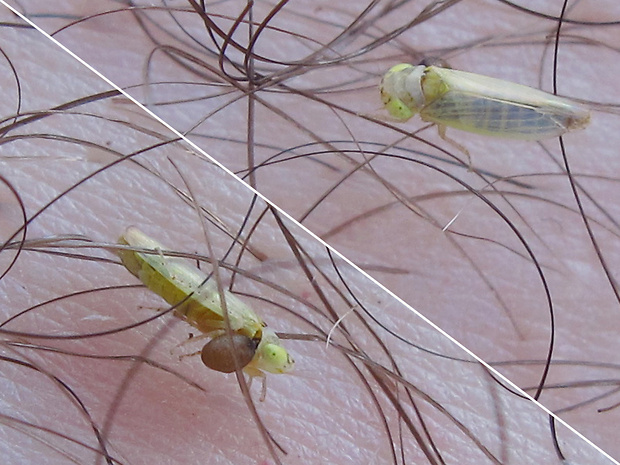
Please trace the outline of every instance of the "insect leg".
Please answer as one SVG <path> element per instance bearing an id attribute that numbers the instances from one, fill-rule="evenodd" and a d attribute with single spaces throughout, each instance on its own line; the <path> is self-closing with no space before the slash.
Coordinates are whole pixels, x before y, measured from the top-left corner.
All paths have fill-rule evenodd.
<path id="1" fill-rule="evenodd" d="M 468 171 L 473 171 L 473 166 L 471 157 L 469 152 L 464 146 L 453 139 L 447 136 L 446 131 L 447 127 L 443 125 L 437 124 L 438 133 L 441 138 L 442 139 L 466 155 L 468 163 Z"/>

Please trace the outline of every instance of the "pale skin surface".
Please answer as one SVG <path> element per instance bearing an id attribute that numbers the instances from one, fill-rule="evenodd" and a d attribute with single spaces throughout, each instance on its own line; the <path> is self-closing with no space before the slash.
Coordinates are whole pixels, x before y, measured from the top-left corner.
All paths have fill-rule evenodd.
<path id="1" fill-rule="evenodd" d="M 339 239 L 329 239 L 347 255 L 366 263 L 405 268 L 411 274 L 374 273 L 380 280 L 474 350 L 493 360 L 542 358 L 548 341 L 548 319 L 538 280 L 530 267 L 525 278 L 513 284 L 509 278 L 520 261 L 506 262 L 506 268 L 494 266 L 505 257 L 490 252 L 485 261 L 488 244 L 467 243 L 467 251 L 474 253 L 483 265 L 494 264 L 492 273 L 498 273 L 503 284 L 498 291 L 512 300 L 511 307 L 522 331 L 534 334 L 524 341 L 517 341 L 504 313 L 489 296 L 489 292 L 461 259 L 452 262 L 453 250 L 444 256 L 434 256 L 434 251 L 445 246 L 437 229 L 402 221 L 402 212 L 375 222 L 370 221 Z M 186 360 L 179 370 L 209 389 L 208 398 L 167 374 L 145 369 L 135 390 L 128 392 L 123 420 L 115 419 L 116 427 L 112 442 L 127 463 L 147 463 L 151 460 L 173 463 L 204 463 L 208 453 L 209 463 L 261 463 L 269 457 L 244 406 L 233 376 L 212 375 L 200 366 L 199 360 Z M 538 244 L 538 251 L 550 267 L 563 269 L 564 273 L 550 274 L 554 284 L 554 299 L 565 314 L 562 323 L 564 358 L 595 361 L 615 361 L 618 306 L 610 296 L 611 291 L 600 270 L 600 264 L 592 258 L 579 216 L 561 214 L 546 203 L 524 203 L 519 212 L 532 208 L 527 218 L 538 218 L 545 226 L 545 243 L 561 243 L 552 253 L 558 254 L 565 248 L 578 249 L 583 256 L 562 255 L 562 261 L 552 262 L 548 251 Z M 150 177 L 137 178 L 120 176 L 87 186 L 87 198 L 76 199 L 77 208 L 60 208 L 39 223 L 34 236 L 69 233 L 83 233 L 102 241 L 114 242 L 122 230 L 130 224 L 148 224 L 151 233 L 189 253 L 199 249 L 205 254 L 204 238 L 191 208 L 184 206 L 168 192 L 146 196 L 163 188 Z M 296 360 L 306 360 L 307 369 L 300 365 L 297 376 L 271 379 L 267 404 L 258 408 L 274 414 L 273 424 L 277 425 L 279 417 L 304 418 L 303 425 L 285 430 L 275 427 L 274 432 L 287 449 L 295 450 L 298 443 L 310 448 L 331 433 L 337 433 L 344 426 L 331 420 L 325 423 L 321 419 L 349 415 L 353 421 L 364 416 L 350 411 L 357 397 L 364 395 L 354 377 L 344 374 L 338 383 L 325 384 L 326 375 L 315 369 L 325 367 L 328 359 L 318 344 L 294 343 Z M 21 308 L 63 293 L 63 289 L 81 289 L 104 285 L 135 283 L 121 268 L 94 264 L 87 274 L 67 266 L 60 277 L 42 282 L 39 273 L 28 269 L 3 283 L 3 294 L 11 297 L 10 305 Z M 573 160 L 583 171 L 615 177 L 617 165 L 615 143 L 617 120 L 604 117 L 589 132 L 571 137 L 566 144 Z M 451 136 L 466 144 L 474 158 L 474 164 L 503 174 L 548 172 L 552 165 L 525 151 L 532 146 L 520 145 L 512 150 L 500 141 L 465 137 L 453 132 Z M 114 395 L 124 373 L 122 364 L 105 364 L 106 374 L 93 373 L 78 363 L 61 357 L 58 371 L 84 397 L 101 403 L 95 405 L 99 423 L 114 401 Z M 53 192 L 70 185 L 67 173 L 79 171 L 80 177 L 93 169 L 78 170 L 79 162 L 57 161 L 42 163 L 26 159 L 20 167 L 11 166 L 17 173 L 27 165 L 27 174 L 13 179 L 28 202 L 48 197 L 48 193 L 25 180 L 36 179 L 36 186 L 47 184 L 55 186 Z M 536 59 L 526 53 L 506 71 L 507 61 L 497 50 L 489 49 L 487 54 L 471 55 L 457 61 L 453 66 L 469 66 L 468 70 L 506 78 L 532 85 L 536 85 Z M 308 173 L 299 167 L 288 169 L 285 176 L 273 171 L 278 183 L 269 185 L 270 170 L 262 172 L 260 181 L 268 195 L 296 216 L 309 207 L 303 183 L 308 183 Z M 111 293 L 101 300 L 89 299 L 82 306 L 79 301 L 66 311 L 79 311 L 81 318 L 92 315 L 120 318 L 126 323 L 131 322 L 138 305 L 161 305 L 157 300 L 144 297 L 146 293 L 129 291 L 121 296 Z M 568 419 L 582 422 L 581 430 L 592 429 L 590 435 L 617 457 L 620 453 L 611 449 L 619 415 L 617 411 L 599 415 L 591 413 L 591 407 L 586 415 Z M 120 353 L 138 354 L 142 345 L 158 334 L 156 328 L 147 331 L 122 333 L 118 340 L 92 340 L 92 348 L 105 354 Z M 379 454 L 372 428 L 363 428 L 342 446 L 355 464 L 355 458 L 367 457 L 369 463 Z M 48 415 L 60 424 L 78 415 L 68 408 L 61 417 L 52 400 L 25 407 L 28 390 L 20 393 L 18 405 L 29 419 Z M 228 190 L 213 193 L 214 185 L 204 186 L 209 203 L 215 204 L 222 198 L 232 205 L 221 213 L 241 217 L 246 205 Z M 566 79 L 560 92 L 590 98 L 617 101 L 617 93 L 600 95 L 579 79 Z M 176 326 L 165 336 L 168 343 L 158 347 L 158 360 L 176 368 L 175 359 L 169 355 L 170 347 L 186 338 L 188 329 Z M 66 459 L 50 453 L 48 448 L 34 441 L 26 450 L 10 449 L 12 453 L 26 454 L 31 463 L 46 456 L 50 463 L 66 463 Z M 345 212 L 347 205 L 363 203 L 368 188 L 363 183 L 352 185 L 337 205 Z M 307 222 L 310 228 L 322 233 L 334 225 L 332 214 L 328 209 L 314 214 Z M 279 268 L 280 284 L 298 293 L 308 292 L 307 282 Z M 435 209 L 445 225 L 460 208 L 467 205 L 464 201 L 446 207 L 439 204 L 424 207 Z M 369 91 L 361 95 L 358 110 L 370 112 L 378 108 L 378 95 Z M 614 90 L 612 79 L 618 72 L 595 73 L 597 89 Z M 615 183 L 594 184 L 598 200 L 615 198 Z M 279 323 L 279 312 L 273 312 L 269 323 L 279 330 L 302 332 L 308 328 Z M 15 383 L 34 388 L 33 398 L 53 399 L 56 392 L 43 394 L 34 382 L 18 378 Z M 66 74 L 61 78 L 51 72 L 45 79 L 51 88 L 63 89 L 67 79 L 76 74 Z M 601 238 L 609 261 L 613 263 L 617 253 L 616 238 Z M 290 256 L 279 255 L 279 249 L 268 240 L 260 245 L 265 253 L 290 261 Z M 615 378 L 615 371 L 581 377 L 573 374 L 568 380 Z M 552 189 L 557 185 L 565 186 L 567 180 L 547 179 L 535 185 Z M 539 369 L 534 375 L 526 374 L 518 381 L 524 386 L 536 385 Z M 475 457 L 457 448 L 460 463 L 478 463 Z M 417 183 L 428 173 L 420 168 L 407 173 Z M 332 361 L 327 379 L 332 379 L 343 367 Z M 101 141 L 112 140 L 117 150 L 120 142 L 102 129 Z M 591 55 L 582 49 L 570 63 L 577 63 Z M 64 318 L 61 323 L 50 321 L 49 326 L 59 331 L 66 329 Z M 523 447 L 522 463 L 531 463 L 530 449 Z M 423 38 L 433 38 L 432 23 L 425 26 Z M 82 424 L 67 432 L 80 438 L 78 431 L 88 431 Z M 419 41 L 417 35 L 405 36 L 401 39 L 409 44 Z M 118 61 L 111 59 L 106 74 L 111 76 Z M 397 312 L 392 319 L 406 321 L 407 312 Z M 436 374 L 447 384 L 461 381 Z M 229 147 L 229 153 L 243 152 L 243 146 Z M 242 157 L 236 156 L 233 168 L 242 166 Z M 514 244 L 501 235 L 493 237 L 503 243 Z M 305 411 L 310 405 L 320 414 L 310 415 Z M 139 312 L 141 319 L 150 316 L 148 308 Z M 344 136 L 340 133 L 329 133 L 328 140 Z M 450 274 L 438 274 L 434 269 L 450 269 Z M 474 19 L 476 2 L 467 11 Z M 348 278 L 360 280 L 356 286 L 367 287 L 362 278 Z M 611 67 L 613 55 L 600 54 L 601 60 L 609 57 Z M 479 393 L 481 399 L 488 398 L 488 393 L 483 389 Z M 396 140 L 395 132 L 381 140 Z M 217 159 L 217 150 L 204 144 Z M 385 66 L 403 61 L 402 55 Z M 423 192 L 434 192 L 440 188 L 427 187 Z M 83 433 L 85 438 L 92 444 L 92 434 Z M 476 404 L 476 398 L 471 395 L 466 402 Z M 591 74 L 577 66 L 578 70 L 592 79 Z M 58 147 L 46 149 L 58 156 Z M 87 327 L 92 332 L 97 326 L 96 321 Z M 475 22 L 459 25 L 462 31 Z M 281 119 L 273 122 L 275 128 L 281 127 Z M 608 210 L 614 206 L 612 201 L 604 203 Z M 119 326 L 114 319 L 106 328 Z M 277 188 L 287 193 L 277 198 Z M 404 246 L 411 247 L 402 260 Z M 294 455 L 286 463 L 297 463 Z M 53 61 L 43 68 L 54 69 Z M 437 141 L 436 135 L 428 134 L 429 139 Z M 321 463 L 314 456 L 309 463 Z M 43 331 L 45 325 L 30 329 Z M 485 35 L 479 31 L 471 39 Z M 188 436 L 188 431 L 204 433 Z M 490 23 L 481 16 L 480 24 Z M 175 177 L 175 186 L 183 184 Z M 354 427 L 347 426 L 346 431 L 355 431 Z M 446 190 L 457 189 L 452 183 Z M 47 58 L 37 57 L 39 64 Z M 45 101 L 34 108 L 45 107 Z M 554 141 L 547 144 L 555 150 Z M 60 164 L 61 170 L 50 169 Z M 539 316 L 530 318 L 529 311 Z M 599 406 L 610 405 L 613 399 Z M 196 172 L 194 181 L 202 176 Z M 601 62 L 598 69 L 606 69 Z M 17 442 L 25 439 L 17 435 Z"/>

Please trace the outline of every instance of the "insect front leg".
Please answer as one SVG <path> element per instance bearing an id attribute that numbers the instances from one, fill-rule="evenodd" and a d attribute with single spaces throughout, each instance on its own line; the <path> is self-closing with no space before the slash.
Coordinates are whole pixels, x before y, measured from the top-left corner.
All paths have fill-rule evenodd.
<path id="1" fill-rule="evenodd" d="M 251 388 L 254 378 L 259 378 L 261 381 L 261 394 L 259 398 L 260 403 L 266 401 L 267 391 L 267 376 L 262 372 L 258 370 L 251 368 L 246 367 L 244 371 L 248 377 L 247 383 L 248 385 L 248 389 L 252 389 Z"/>

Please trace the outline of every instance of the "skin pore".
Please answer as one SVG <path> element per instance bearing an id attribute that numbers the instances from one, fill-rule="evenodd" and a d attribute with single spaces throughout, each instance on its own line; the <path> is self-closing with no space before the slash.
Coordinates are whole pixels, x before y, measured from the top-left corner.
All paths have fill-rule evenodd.
<path id="1" fill-rule="evenodd" d="M 551 293 L 557 330 L 554 360 L 574 362 L 552 366 L 549 383 L 559 388 L 543 391 L 540 401 L 554 411 L 614 389 L 617 369 L 587 367 L 584 362 L 617 362 L 618 304 L 582 222 L 566 176 L 537 143 L 490 139 L 450 130 L 447 134 L 470 150 L 475 170 L 520 178 L 529 188 L 498 182 L 495 194 L 466 165 L 466 157 L 429 129 L 418 135 L 465 161 L 458 167 L 436 159 L 447 154 L 364 118 L 381 114 L 377 85 L 382 74 L 394 63 L 417 60 L 428 54 L 445 55 L 453 67 L 551 90 L 552 51 L 542 41 L 555 23 L 495 2 L 476 1 L 454 6 L 358 59 L 351 52 L 362 47 L 353 40 L 334 43 L 332 54 L 293 76 L 257 95 L 254 123 L 257 163 L 287 149 L 281 157 L 307 156 L 258 168 L 252 181 L 257 189 L 486 361 L 530 361 L 521 365 L 503 364 L 497 368 L 534 395 L 549 343 L 549 307 L 538 271 L 518 238 L 499 216 L 436 167 L 485 192 L 526 239 L 542 268 Z M 110 446 L 108 453 L 123 463 L 273 463 L 234 377 L 208 371 L 197 358 L 177 359 L 196 348 L 177 347 L 193 330 L 168 314 L 140 327 L 105 336 L 72 340 L 22 339 L 9 335 L 4 339 L 102 356 L 139 354 L 172 368 L 205 390 L 201 391 L 176 375 L 131 360 L 93 359 L 6 345 L 4 357 L 17 358 L 41 370 L 6 362 L 4 414 L 49 428 L 99 449 L 89 422 L 53 377 L 67 384 L 82 401 Z M 176 250 L 209 256 L 206 238 L 194 205 L 180 197 L 169 184 L 187 193 L 236 232 L 249 210 L 253 225 L 265 208 L 245 187 L 183 145 L 166 145 L 134 158 L 156 169 L 159 177 L 128 161 L 113 166 L 61 199 L 30 225 L 29 239 L 77 233 L 112 245 L 126 227 L 134 223 Z M 349 311 L 365 315 L 354 298 L 340 299 L 324 278 L 316 278 L 357 346 L 377 362 L 390 365 L 371 335 L 378 334 L 403 369 L 403 377 L 460 417 L 502 463 L 557 461 L 544 414 L 496 385 L 479 366 L 459 361 L 467 356 L 339 258 L 345 282 L 377 320 L 367 331 Z M 191 65 L 205 74 L 191 73 L 158 49 L 145 75 L 146 60 L 154 46 L 129 12 L 94 18 L 57 34 L 60 40 L 120 86 L 151 84 L 128 90 L 181 131 L 188 131 L 209 114 L 206 122 L 191 131 L 190 138 L 230 170 L 247 175 L 248 98 L 200 66 L 205 63 L 217 70 L 217 59 L 186 38 L 185 51 L 204 60 Z M 283 463 L 393 463 L 379 414 L 360 379 L 337 349 L 315 341 L 286 341 L 297 362 L 295 374 L 269 376 L 267 400 L 260 404 L 260 381 L 250 387 L 268 429 L 289 454 L 280 456 Z M 73 109 L 86 114 L 36 121 L 9 133 L 39 136 L 3 145 L 3 172 L 22 198 L 30 216 L 45 203 L 107 163 L 175 136 L 118 96 Z M 616 232 L 617 115 L 595 112 L 589 129 L 564 137 L 572 171 L 592 199 L 584 203 L 603 254 L 613 275 L 618 252 Z M 272 212 L 266 214 L 251 241 L 257 255 L 242 257 L 240 290 L 279 302 L 329 331 L 337 319 L 318 316 L 327 306 L 301 268 Z M 4 48 L 22 81 L 23 113 L 53 107 L 110 88 L 34 31 L 4 27 Z M 4 318 L 43 301 L 81 290 L 138 283 L 119 264 L 32 253 L 23 254 L 2 283 Z M 163 303 L 144 289 L 131 288 L 72 297 L 14 322 L 10 330 L 44 334 L 91 334 L 154 317 Z M 566 25 L 566 45 L 560 49 L 558 80 L 560 94 L 593 101 L 618 102 L 613 77 L 619 73 L 611 26 Z M 67 463 L 67 454 L 96 464 L 96 453 L 5 419 L 3 457 L 23 462 Z M 292 9 L 280 27 L 317 38 L 336 37 L 363 7 L 335 11 L 327 2 L 305 12 Z M 422 401 L 437 446 L 447 463 L 493 463 L 448 419 Z M 616 458 L 617 409 L 601 414 L 595 410 L 618 402 L 617 395 L 560 415 Z M 279 307 L 247 297 L 271 328 L 285 333 L 320 334 L 315 328 Z M 53 18 L 43 16 L 51 3 L 21 2 L 48 33 L 91 11 L 75 2 L 60 2 Z M 290 62 L 310 56 L 306 43 L 291 36 L 281 41 L 258 41 L 256 54 Z M 346 292 L 323 246 L 289 222 L 285 223 L 342 293 Z M 423 8 L 412 4 L 355 37 L 364 43 L 413 19 Z M 560 428 L 563 449 L 572 463 L 607 463 L 605 458 Z M 582 1 L 570 17 L 591 23 L 614 18 L 612 5 L 593 7 Z M 6 188 L 1 197 L 11 219 L 1 227 L 5 238 L 21 224 L 14 198 Z M 379 151 L 429 163 L 431 168 L 392 155 L 374 158 L 371 170 L 359 170 L 343 156 L 353 154 L 358 164 Z M 406 463 L 428 462 L 408 432 L 405 436 Z M 220 258 L 231 239 L 210 225 L 207 233 Z M 15 81 L 4 77 L 9 98 L 3 102 L 3 115 L 15 114 Z M 448 360 L 403 343 L 380 327 L 379 322 L 410 343 L 459 360 Z M 194 18 L 186 27 L 208 44 L 203 22 Z M 114 254 L 97 248 L 71 251 L 114 261 Z M 423 127 L 416 119 L 392 126 L 406 131 Z M 179 34 L 171 17 L 160 14 L 157 21 Z M 295 301 L 278 288 L 254 282 L 256 275 L 298 297 Z M 599 381 L 603 387 L 578 390 L 574 383 Z M 558 142 L 552 139 L 543 145 L 559 160 Z M 350 172 L 355 173 L 330 195 L 320 197 Z M 338 230 L 348 219 L 391 204 Z M 393 427 L 397 416 L 383 397 L 386 415 Z M 45 135 L 59 133 L 82 142 L 59 141 Z M 97 12 L 126 7 L 111 1 Z M 360 114 L 333 113 L 337 104 Z M 266 6 L 257 5 L 256 21 L 264 19 Z M 449 234 L 440 230 L 460 213 Z M 233 78 L 243 74 L 227 63 L 226 69 Z M 221 14 L 240 15 L 239 4 Z M 295 124 L 284 119 L 278 108 L 295 118 Z M 335 343 L 347 340 L 336 330 Z M 230 44 L 236 62 L 244 62 Z M 560 5 L 546 14 L 559 15 Z M 16 20 L 5 10 L 3 20 Z M 189 10 L 188 2 L 173 5 Z M 322 21 L 308 22 L 311 13 Z"/>

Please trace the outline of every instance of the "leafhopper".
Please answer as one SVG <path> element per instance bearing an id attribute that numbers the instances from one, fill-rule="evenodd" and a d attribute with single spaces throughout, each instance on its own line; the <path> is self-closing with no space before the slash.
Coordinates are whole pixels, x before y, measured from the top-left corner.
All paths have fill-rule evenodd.
<path id="1" fill-rule="evenodd" d="M 168 249 L 135 227 L 129 227 L 119 239 L 119 244 L 150 251 L 150 253 L 126 249 L 121 249 L 117 252 L 123 264 L 128 271 L 139 279 L 146 287 L 160 296 L 175 309 L 175 315 L 193 326 L 211 339 L 203 348 L 201 354 L 203 363 L 208 367 L 218 371 L 229 373 L 235 371 L 236 366 L 242 367 L 245 373 L 252 377 L 263 376 L 265 372 L 278 374 L 290 372 L 294 366 L 294 361 L 283 346 L 274 331 L 267 327 L 251 308 L 240 299 L 225 289 L 224 294 L 230 333 L 228 331 L 221 296 L 213 279 L 208 279 L 207 275 L 187 260 L 166 256 L 163 251 Z"/>
<path id="2" fill-rule="evenodd" d="M 585 128 L 591 119 L 589 109 L 569 99 L 526 86 L 477 74 L 433 66 L 398 64 L 390 69 L 384 76 L 380 84 L 381 99 L 391 116 L 403 122 L 418 113 L 423 121 L 435 123 L 438 127 L 441 136 L 445 138 L 445 128 L 449 127 L 478 134 L 512 139 L 539 140 L 561 135 L 567 132 Z"/>

